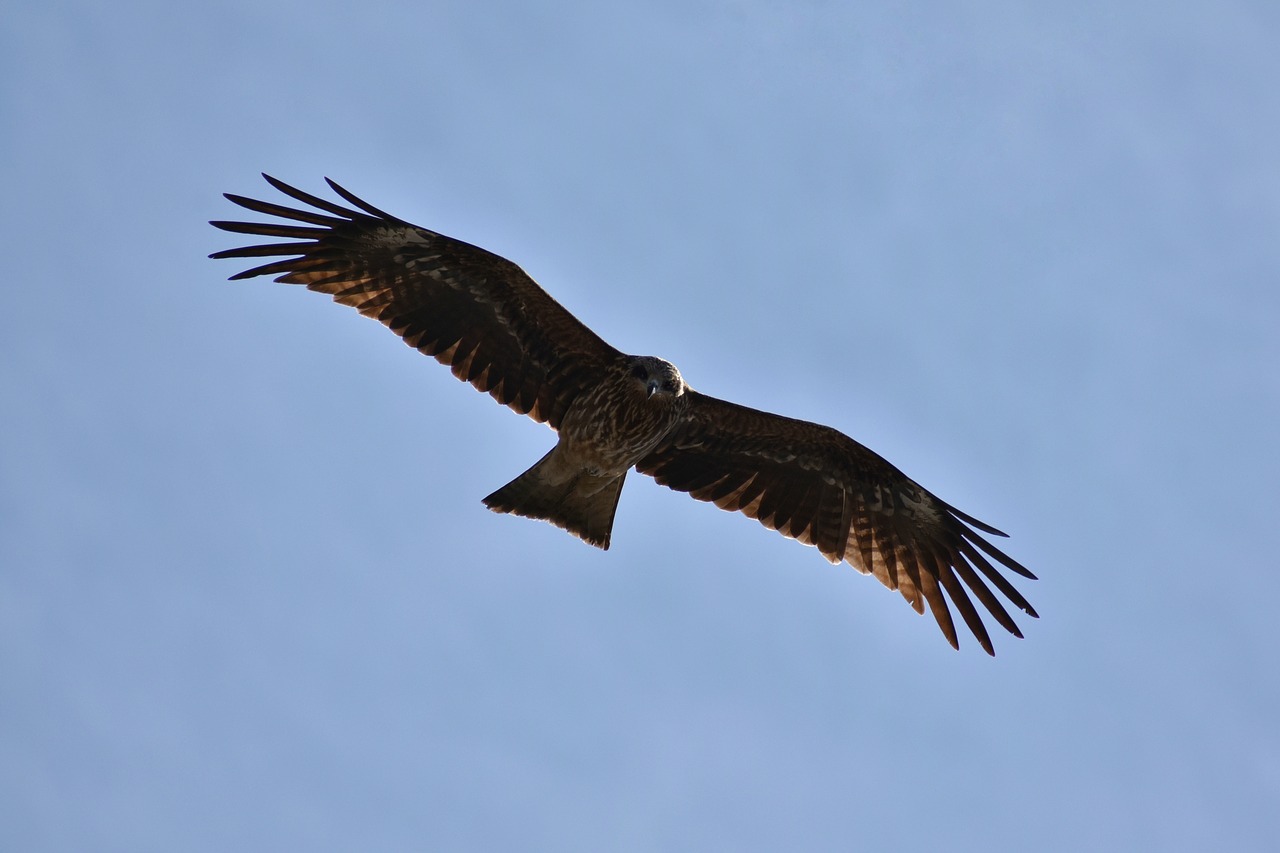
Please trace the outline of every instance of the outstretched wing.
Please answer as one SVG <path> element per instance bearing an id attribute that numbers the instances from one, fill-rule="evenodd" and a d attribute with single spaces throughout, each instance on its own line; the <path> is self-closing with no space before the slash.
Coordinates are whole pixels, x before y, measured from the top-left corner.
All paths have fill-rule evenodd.
<path id="1" fill-rule="evenodd" d="M 216 252 L 211 258 L 287 257 L 233 275 L 232 280 L 272 274 L 278 282 L 304 285 L 383 323 L 410 345 L 450 366 L 454 375 L 520 413 L 558 428 L 565 411 L 580 391 L 595 384 L 617 352 L 556 302 L 514 263 L 478 247 L 411 224 L 370 206 L 330 180 L 328 185 L 358 211 L 311 195 L 264 174 L 264 178 L 280 192 L 317 210 L 302 210 L 230 194 L 225 197 L 246 209 L 291 221 L 275 223 L 210 222 L 222 230 L 288 240 Z"/>
<path id="2" fill-rule="evenodd" d="M 1035 576 L 972 529 L 1000 536 L 1004 534 L 947 505 L 878 455 L 832 428 L 763 412 L 689 391 L 686 418 L 636 468 L 661 484 L 731 511 L 740 511 L 788 537 L 816 546 L 831 562 L 846 561 L 900 593 L 920 613 L 926 602 L 949 643 L 958 648 L 958 638 L 947 603 L 948 596 L 986 652 L 994 654 L 990 637 L 970 597 L 971 592 L 1005 629 L 1021 638 L 1021 632 L 987 582 L 1021 610 L 1035 618 L 1038 614 L 991 561 L 1029 579 Z"/>

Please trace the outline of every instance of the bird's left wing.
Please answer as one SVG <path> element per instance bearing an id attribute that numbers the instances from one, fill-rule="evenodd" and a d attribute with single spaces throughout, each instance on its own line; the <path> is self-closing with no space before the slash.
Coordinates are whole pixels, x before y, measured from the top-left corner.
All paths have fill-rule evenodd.
<path id="1" fill-rule="evenodd" d="M 330 180 L 330 187 L 355 209 L 321 199 L 264 174 L 272 187 L 315 210 L 299 209 L 231 194 L 225 197 L 244 208 L 289 221 L 267 223 L 215 221 L 210 224 L 227 231 L 290 240 L 216 252 L 211 258 L 286 257 L 236 274 L 233 280 L 270 274 L 279 282 L 304 285 L 383 323 L 416 349 L 451 367 L 453 374 L 518 412 L 558 429 L 562 416 L 579 393 L 599 382 L 608 365 L 621 355 L 552 298 L 513 262 L 478 247 L 414 225 L 371 206 Z"/>
<path id="2" fill-rule="evenodd" d="M 969 592 L 1014 636 L 1023 635 L 983 577 L 1017 607 L 1035 618 L 1035 610 L 991 561 L 1032 580 L 1034 575 L 974 531 L 1005 535 L 941 501 L 875 453 L 830 427 L 779 416 L 689 391 L 686 415 L 664 442 L 635 466 L 666 486 L 731 511 L 739 511 L 786 536 L 817 547 L 832 562 L 846 561 L 900 593 L 920 613 L 926 602 L 943 633 L 954 648 L 959 643 L 947 603 L 948 597 L 983 648 L 994 655 L 990 638 Z"/>

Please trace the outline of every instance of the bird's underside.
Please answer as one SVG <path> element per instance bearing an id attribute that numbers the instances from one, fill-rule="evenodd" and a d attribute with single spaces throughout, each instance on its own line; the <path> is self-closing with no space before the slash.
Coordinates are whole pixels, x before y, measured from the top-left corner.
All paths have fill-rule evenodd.
<path id="1" fill-rule="evenodd" d="M 831 562 L 845 561 L 899 592 L 918 613 L 927 605 L 950 644 L 959 647 L 948 599 L 987 653 L 995 651 L 971 595 L 1012 635 L 1023 636 L 995 591 L 1032 618 L 1038 614 L 1002 573 L 1002 568 L 1032 580 L 1034 575 L 979 534 L 1005 535 L 943 502 L 875 453 L 830 427 L 771 414 L 700 394 L 687 386 L 675 367 L 661 358 L 621 354 L 570 314 L 513 263 L 487 251 L 385 214 L 329 181 L 350 208 L 311 195 L 264 175 L 274 188 L 312 209 L 300 209 L 228 194 L 227 198 L 245 208 L 286 221 L 265 223 L 214 221 L 223 230 L 284 240 L 218 252 L 212 258 L 279 258 L 232 276 L 234 280 L 263 275 L 323 293 L 385 324 L 409 345 L 449 366 L 454 374 L 509 407 L 557 430 L 558 442 L 534 467 L 484 499 L 490 509 L 546 520 L 599 547 L 608 549 L 615 510 L 626 474 L 633 468 L 666 486 L 755 519 L 786 536 L 814 546 Z"/>

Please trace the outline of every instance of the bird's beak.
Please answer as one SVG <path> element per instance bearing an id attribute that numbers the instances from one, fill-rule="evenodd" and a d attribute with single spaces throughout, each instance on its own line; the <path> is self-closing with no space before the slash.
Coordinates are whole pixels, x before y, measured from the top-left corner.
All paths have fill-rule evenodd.
<path id="1" fill-rule="evenodd" d="M 648 393 L 647 396 L 651 398 L 654 394 L 658 390 L 659 384 L 656 380 L 651 379 L 647 385 L 647 389 Z"/>

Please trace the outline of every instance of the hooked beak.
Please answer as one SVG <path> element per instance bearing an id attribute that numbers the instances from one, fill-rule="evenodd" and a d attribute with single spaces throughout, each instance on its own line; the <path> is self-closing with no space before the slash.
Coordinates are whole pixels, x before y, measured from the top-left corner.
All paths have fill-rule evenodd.
<path id="1" fill-rule="evenodd" d="M 651 398 L 658 389 L 659 387 L 659 382 L 655 379 L 650 379 L 647 385 L 647 397 Z"/>

